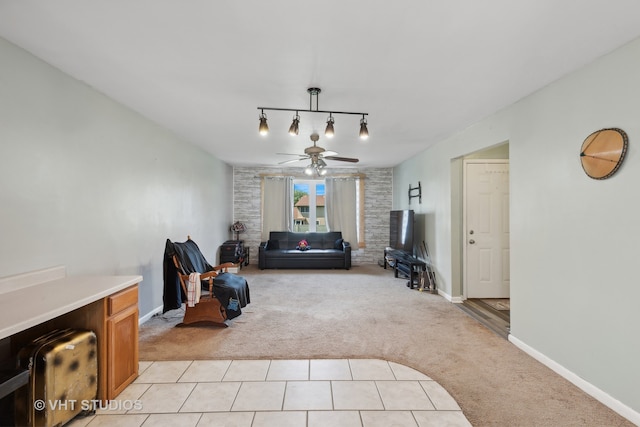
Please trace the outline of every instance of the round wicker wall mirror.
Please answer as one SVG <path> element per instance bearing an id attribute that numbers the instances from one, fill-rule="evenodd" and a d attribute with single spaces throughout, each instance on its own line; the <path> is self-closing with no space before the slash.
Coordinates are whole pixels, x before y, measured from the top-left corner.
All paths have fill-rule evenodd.
<path id="1" fill-rule="evenodd" d="M 621 129 L 613 128 L 602 129 L 591 134 L 585 139 L 581 147 L 580 158 L 583 169 L 588 176 L 594 179 L 605 179 L 610 177 L 618 170 L 624 159 L 627 150 L 628 142 L 627 134 Z"/>

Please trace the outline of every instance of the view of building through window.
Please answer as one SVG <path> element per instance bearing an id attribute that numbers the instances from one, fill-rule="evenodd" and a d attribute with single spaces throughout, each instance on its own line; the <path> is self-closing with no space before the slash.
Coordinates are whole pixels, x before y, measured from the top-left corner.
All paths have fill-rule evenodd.
<path id="1" fill-rule="evenodd" d="M 324 181 L 308 180 L 294 180 L 293 215 L 293 231 L 298 232 L 314 231 L 321 232 L 327 232 L 327 227 L 325 213 L 325 185 Z"/>

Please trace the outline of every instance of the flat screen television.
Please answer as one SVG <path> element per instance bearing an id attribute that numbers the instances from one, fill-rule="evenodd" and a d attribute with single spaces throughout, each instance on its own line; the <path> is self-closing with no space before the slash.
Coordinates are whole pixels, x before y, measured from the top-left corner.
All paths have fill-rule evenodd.
<path id="1" fill-rule="evenodd" d="M 406 251 L 410 254 L 413 254 L 414 244 L 414 210 L 392 210 L 390 213 L 390 241 L 389 246 L 394 249 Z"/>

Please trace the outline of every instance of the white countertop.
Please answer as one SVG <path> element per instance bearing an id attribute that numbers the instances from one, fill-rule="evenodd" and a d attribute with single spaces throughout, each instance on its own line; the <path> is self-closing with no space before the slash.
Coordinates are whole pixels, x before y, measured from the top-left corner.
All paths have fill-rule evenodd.
<path id="1" fill-rule="evenodd" d="M 131 276 L 72 276 L 61 278 L 14 290 L 0 294 L 0 339 L 2 339 L 67 313 L 124 289 L 142 281 L 142 276 L 138 275 Z"/>

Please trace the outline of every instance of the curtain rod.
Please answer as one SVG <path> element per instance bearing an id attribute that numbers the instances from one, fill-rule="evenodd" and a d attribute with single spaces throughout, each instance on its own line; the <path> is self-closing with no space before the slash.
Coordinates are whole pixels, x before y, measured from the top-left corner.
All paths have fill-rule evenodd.
<path id="1" fill-rule="evenodd" d="M 294 174 L 272 173 L 261 173 L 256 176 L 258 178 L 272 177 L 279 178 L 289 177 L 296 178 L 303 178 L 312 179 L 308 175 L 300 173 L 301 174 Z M 352 174 L 345 174 L 329 175 L 322 178 L 359 178 L 363 179 L 366 178 L 366 174 L 362 173 L 356 173 Z"/>

